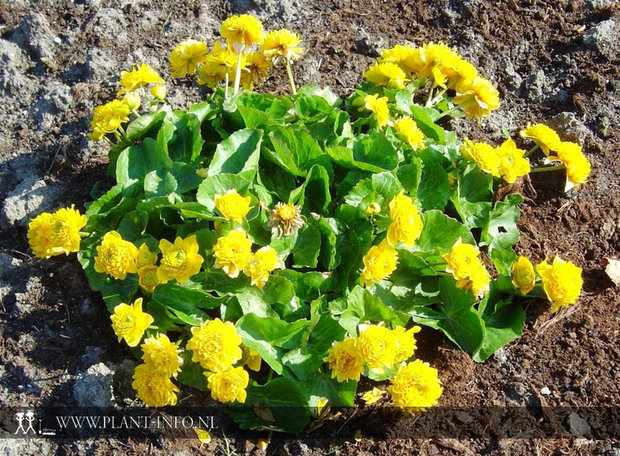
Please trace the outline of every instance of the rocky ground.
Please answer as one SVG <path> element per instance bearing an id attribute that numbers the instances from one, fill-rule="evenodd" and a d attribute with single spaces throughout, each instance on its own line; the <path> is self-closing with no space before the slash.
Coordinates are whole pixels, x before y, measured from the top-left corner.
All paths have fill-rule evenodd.
<path id="1" fill-rule="evenodd" d="M 620 326 L 618 290 L 604 272 L 603 257 L 620 257 L 620 198 L 617 160 L 620 141 L 620 3 L 608 0 L 507 0 L 492 2 L 477 0 L 404 1 L 400 0 L 342 0 L 116 1 L 0 0 L 0 229 L 0 404 L 32 407 L 63 404 L 100 405 L 124 404 L 132 399 L 127 381 L 134 366 L 113 335 L 102 299 L 90 289 L 75 257 L 38 260 L 30 254 L 26 239 L 26 223 L 38 213 L 72 204 L 81 209 L 94 182 L 105 187 L 106 149 L 87 139 L 92 108 L 111 99 L 120 71 L 143 61 L 167 75 L 167 55 L 176 42 L 189 37 L 213 41 L 221 21 L 231 14 L 249 12 L 261 18 L 269 29 L 286 26 L 301 33 L 308 52 L 295 70 L 300 83 L 316 82 L 329 85 L 340 94 L 348 94 L 381 48 L 402 42 L 442 41 L 454 47 L 499 85 L 503 106 L 479 126 L 469 121 L 454 122 L 453 129 L 473 139 L 500 140 L 502 126 L 515 137 L 526 122 L 549 121 L 568 139 L 581 141 L 594 169 L 584 190 L 564 196 L 562 176 L 535 176 L 524 192 L 528 198 L 522 208 L 520 252 L 540 261 L 546 253 L 570 259 L 584 269 L 585 287 L 579 305 L 553 316 L 540 301 L 528 302 L 525 334 L 480 366 L 433 332 L 428 332 L 419 355 L 439 369 L 445 389 L 442 405 L 465 406 L 498 405 L 619 406 Z M 587 419 L 569 423 L 574 438 L 560 440 L 528 439 L 502 440 L 400 439 L 337 443 L 321 440 L 318 435 L 271 444 L 268 454 L 620 454 L 619 441 L 594 439 Z M 228 440 L 220 439 L 201 447 L 197 440 L 149 439 L 58 441 L 43 440 L 0 440 L 0 454 L 156 454 L 227 453 Z M 178 109 L 202 96 L 190 83 L 168 80 L 169 100 Z M 233 434 L 229 448 L 239 453 L 261 453 L 254 440 Z M 285 78 L 275 75 L 261 91 L 286 91 Z M 393 424 L 406 429 L 405 421 Z"/>

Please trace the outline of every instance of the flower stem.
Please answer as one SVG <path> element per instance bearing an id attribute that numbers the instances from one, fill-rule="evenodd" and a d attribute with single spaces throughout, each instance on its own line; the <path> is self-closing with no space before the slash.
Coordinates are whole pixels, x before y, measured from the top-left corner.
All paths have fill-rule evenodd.
<path id="1" fill-rule="evenodd" d="M 538 149 L 539 149 L 539 145 L 537 143 L 536 145 L 529 150 L 528 150 L 524 156 L 524 158 L 526 158 L 528 157 L 534 152 Z"/>
<path id="2" fill-rule="evenodd" d="M 434 93 L 434 88 L 431 88 L 429 91 L 427 100 L 425 105 L 426 107 L 430 107 L 433 99 Z"/>
<path id="3" fill-rule="evenodd" d="M 447 91 L 449 89 L 445 88 L 447 89 L 442 89 L 432 100 L 431 99 L 430 106 L 434 106 L 443 96 Z"/>
<path id="4" fill-rule="evenodd" d="M 238 93 L 240 84 L 241 70 L 241 65 L 242 57 L 245 45 L 246 44 L 242 44 L 238 54 L 237 64 L 236 68 L 234 84 L 234 89 L 233 94 L 235 95 Z"/>
<path id="5" fill-rule="evenodd" d="M 225 74 L 225 91 L 224 93 L 225 99 L 228 99 L 229 89 L 229 77 L 228 70 Z"/>
<path id="6" fill-rule="evenodd" d="M 565 169 L 565 164 L 561 164 L 559 165 L 535 168 L 530 171 L 530 173 L 541 172 L 553 171 Z"/>
<path id="7" fill-rule="evenodd" d="M 289 80 L 291 87 L 292 93 L 294 96 L 297 92 L 295 84 L 291 66 L 289 61 L 287 58 L 286 62 L 285 67 L 286 65 L 286 70 Z"/>

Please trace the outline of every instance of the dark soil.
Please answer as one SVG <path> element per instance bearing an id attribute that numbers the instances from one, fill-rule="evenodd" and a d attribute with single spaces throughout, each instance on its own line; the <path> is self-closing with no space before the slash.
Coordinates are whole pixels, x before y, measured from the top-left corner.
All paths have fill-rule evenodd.
<path id="1" fill-rule="evenodd" d="M 308 52 L 295 70 L 301 83 L 319 82 L 344 95 L 350 92 L 381 47 L 406 42 L 442 41 L 458 50 L 499 86 L 503 107 L 480 124 L 458 120 L 452 124 L 461 136 L 500 142 L 504 126 L 514 139 L 527 122 L 553 122 L 565 139 L 579 140 L 592 164 L 592 175 L 581 191 L 563 194 L 563 174 L 537 174 L 524 187 L 519 252 L 537 261 L 557 254 L 584 268 L 584 289 L 578 304 L 552 315 L 541 300 L 525 300 L 527 316 L 524 334 L 481 365 L 430 329 L 421 332 L 418 356 L 438 369 L 445 388 L 440 405 L 459 407 L 518 406 L 620 407 L 620 325 L 618 289 L 605 273 L 603 258 L 620 258 L 620 208 L 618 154 L 620 142 L 620 69 L 618 37 L 620 5 L 615 1 L 541 0 L 469 1 L 339 0 L 309 1 L 292 0 L 166 1 L 0 1 L 0 80 L 2 123 L 0 127 L 0 198 L 8 200 L 25 181 L 43 179 L 47 185 L 42 201 L 53 208 L 74 204 L 81 209 L 94 182 L 107 187 L 105 148 L 86 139 L 92 107 L 111 98 L 120 71 L 145 60 L 166 75 L 168 53 L 178 41 L 191 37 L 212 41 L 222 20 L 234 13 L 253 12 L 271 29 L 285 25 L 301 33 Z M 20 221 L 2 220 L 0 250 L 10 261 L 0 275 L 0 405 L 40 406 L 72 403 L 74 379 L 94 363 L 117 363 L 132 356 L 116 342 L 102 298 L 91 291 L 75 257 L 39 260 L 29 255 L 25 224 L 28 217 L 47 208 L 40 205 Z M 405 439 L 411 418 L 394 417 L 392 411 L 369 406 L 358 411 L 368 427 L 392 426 L 393 439 L 321 440 L 321 428 L 299 440 L 272 441 L 267 454 L 499 454 L 620 454 L 620 442 L 582 437 L 550 439 L 534 434 L 522 439 L 501 439 L 487 433 L 484 439 Z M 158 454 L 227 453 L 225 440 L 217 436 L 211 444 L 201 446 L 197 440 L 166 439 L 88 440 L 72 442 L 0 440 L 4 454 Z M 172 104 L 180 108 L 201 96 L 191 83 L 167 80 Z M 253 440 L 240 435 L 227 436 L 236 454 L 262 454 Z M 259 91 L 286 92 L 284 75 L 276 75 Z M 591 32 L 608 21 L 616 26 L 611 38 Z M 326 424 L 328 436 L 347 423 Z"/>

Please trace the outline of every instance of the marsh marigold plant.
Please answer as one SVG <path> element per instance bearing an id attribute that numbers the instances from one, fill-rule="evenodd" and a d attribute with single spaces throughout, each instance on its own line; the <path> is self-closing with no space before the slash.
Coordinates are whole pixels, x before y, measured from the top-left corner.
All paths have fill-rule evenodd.
<path id="1" fill-rule="evenodd" d="M 562 259 L 564 253 L 536 264 L 514 252 L 519 239 L 520 189 L 529 187 L 529 174 L 543 172 L 573 193 L 587 185 L 593 171 L 586 149 L 535 118 L 516 131 L 493 132 L 486 118 L 501 106 L 495 83 L 445 42 L 397 44 L 383 51 L 360 76 L 360 83 L 344 98 L 317 84 L 297 88 L 295 67 L 307 47 L 297 30 L 267 30 L 259 19 L 244 13 L 224 20 L 214 41 L 191 36 L 174 46 L 161 62 L 140 62 L 119 71 L 115 96 L 94 108 L 88 137 L 109 146 L 109 175 L 114 183 L 98 182 L 84 214 L 71 207 L 38 214 L 29 223 L 27 236 L 34 257 L 59 263 L 75 251 L 92 288 L 100 293 L 110 312 L 109 331 L 130 348 L 138 363 L 131 382 L 137 398 L 149 407 L 171 406 L 199 396 L 185 393 L 192 388 L 208 391 L 214 400 L 227 404 L 229 415 L 244 428 L 301 433 L 337 416 L 333 409 L 354 406 L 358 394 L 369 408 L 390 403 L 416 415 L 442 402 L 442 373 L 424 361 L 416 346 L 434 330 L 481 363 L 520 335 L 525 321 L 522 296 L 547 298 L 552 312 L 578 303 L 583 281 L 580 267 Z M 174 91 L 195 82 L 203 100 L 188 107 L 171 106 L 166 99 L 169 77 L 185 80 Z M 455 117 L 462 117 L 461 130 L 475 122 L 484 123 L 489 138 L 462 137 L 446 128 Z M 291 93 L 276 95 L 260 92 L 262 84 L 279 74 L 287 78 Z M 155 70 L 168 67 L 169 75 Z"/>

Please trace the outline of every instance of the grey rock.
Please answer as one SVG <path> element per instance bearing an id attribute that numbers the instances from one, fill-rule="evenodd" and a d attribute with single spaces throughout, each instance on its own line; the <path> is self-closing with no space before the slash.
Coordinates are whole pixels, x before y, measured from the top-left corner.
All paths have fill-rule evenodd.
<path id="1" fill-rule="evenodd" d="M 25 101 L 24 96 L 34 91 L 29 78 L 25 74 L 32 65 L 31 61 L 17 44 L 1 39 L 0 40 L 0 90 L 6 90 L 10 95 L 18 96 L 18 100 Z"/>
<path id="2" fill-rule="evenodd" d="M 101 81 L 106 79 L 112 75 L 116 75 L 118 72 L 118 63 L 112 55 L 112 54 L 103 49 L 97 48 L 91 51 L 87 57 L 86 62 L 86 68 L 88 76 L 91 80 Z"/>
<path id="3" fill-rule="evenodd" d="M 24 292 L 15 292 L 15 302 L 11 311 L 11 315 L 21 316 L 29 313 L 33 308 L 37 302 L 45 293 L 45 289 L 38 277 L 32 277 L 28 279 Z"/>
<path id="4" fill-rule="evenodd" d="M 547 387 L 546 386 L 542 388 L 541 387 L 540 394 L 543 395 L 549 395 L 551 394 L 551 390 Z"/>
<path id="5" fill-rule="evenodd" d="M 526 97 L 530 100 L 538 100 L 542 99 L 544 95 L 546 90 L 547 78 L 543 70 L 538 70 L 537 72 L 527 77 L 525 81 L 525 88 Z"/>
<path id="6" fill-rule="evenodd" d="M 69 86 L 56 81 L 47 86 L 44 90 L 35 103 L 31 106 L 31 113 L 37 125 L 43 130 L 47 130 L 51 128 L 59 113 L 65 112 L 70 108 L 73 103 L 73 99 Z"/>
<path id="7" fill-rule="evenodd" d="M 252 14 L 266 22 L 266 25 L 270 27 L 275 22 L 282 24 L 298 24 L 302 22 L 312 14 L 313 10 L 307 6 L 305 1 L 301 0 L 231 0 L 232 11 L 237 14 L 242 13 Z"/>
<path id="8" fill-rule="evenodd" d="M 5 253 L 0 253 L 0 281 L 11 277 L 15 272 L 22 265 L 22 261 L 9 255 Z"/>
<path id="9" fill-rule="evenodd" d="M 562 112 L 548 120 L 547 125 L 557 131 L 563 141 L 573 141 L 582 144 L 588 139 L 593 136 L 592 132 L 580 120 L 576 118 L 575 114 L 571 112 Z"/>
<path id="10" fill-rule="evenodd" d="M 617 59 L 618 53 L 620 50 L 620 22 L 614 19 L 609 19 L 604 21 L 603 21 L 585 33 L 584 38 L 585 44 L 599 51 L 604 56 L 611 60 Z"/>
<path id="11" fill-rule="evenodd" d="M 377 57 L 381 55 L 381 50 L 388 47 L 389 44 L 387 39 L 371 34 L 360 28 L 358 31 L 360 38 L 355 41 L 355 48 L 357 52 L 363 55 L 371 57 Z"/>
<path id="12" fill-rule="evenodd" d="M 523 81 L 523 79 L 519 73 L 515 69 L 512 63 L 509 58 L 503 57 L 498 63 L 498 68 L 497 68 L 500 78 L 503 74 L 505 84 L 507 88 L 518 96 L 520 96 L 521 88 Z"/>
<path id="13" fill-rule="evenodd" d="M 15 226 L 23 226 L 33 217 L 39 213 L 48 210 L 54 209 L 63 190 L 59 184 L 53 183 L 48 185 L 44 180 L 39 180 L 32 178 L 23 181 L 10 193 L 6 197 L 2 210 L 0 221 L 0 226 L 5 229 Z"/>
<path id="14" fill-rule="evenodd" d="M 114 371 L 102 362 L 89 367 L 86 371 L 78 376 L 75 381 L 73 387 L 73 397 L 80 406 L 109 407 L 114 405 L 113 387 L 112 389 Z"/>
<path id="15" fill-rule="evenodd" d="M 574 412 L 569 415 L 569 425 L 571 434 L 577 437 L 592 437 L 591 429 L 587 421 L 576 413 Z"/>
<path id="16" fill-rule="evenodd" d="M 102 351 L 101 347 L 95 346 L 86 346 L 84 350 L 84 354 L 80 358 L 80 365 L 83 367 L 91 366 L 96 364 L 100 362 L 100 356 Z"/>
<path id="17" fill-rule="evenodd" d="M 56 36 L 47 19 L 42 13 L 36 12 L 27 15 L 15 32 L 12 37 L 14 41 L 30 51 L 36 59 L 47 59 L 54 60 L 58 47 L 55 41 Z"/>
<path id="18" fill-rule="evenodd" d="M 595 10 L 596 10 L 600 9 L 617 2 L 617 0 L 589 0 L 586 5 Z"/>
<path id="19" fill-rule="evenodd" d="M 312 454 L 312 450 L 306 444 L 297 441 L 293 441 L 287 445 L 287 450 L 291 455 L 300 456 L 307 456 Z"/>
<path id="20" fill-rule="evenodd" d="M 115 8 L 104 8 L 102 9 L 98 9 L 96 13 L 93 17 L 89 25 L 92 25 L 93 32 L 96 36 L 97 41 L 113 40 L 114 42 L 119 48 L 128 44 L 128 37 L 127 33 L 128 27 L 127 21 L 123 12 Z"/>
<path id="21" fill-rule="evenodd" d="M 135 392 L 131 384 L 136 365 L 136 363 L 130 359 L 125 359 L 119 364 L 115 366 L 115 372 L 114 379 L 115 391 L 117 392 L 117 396 L 122 397 L 135 397 Z"/>

